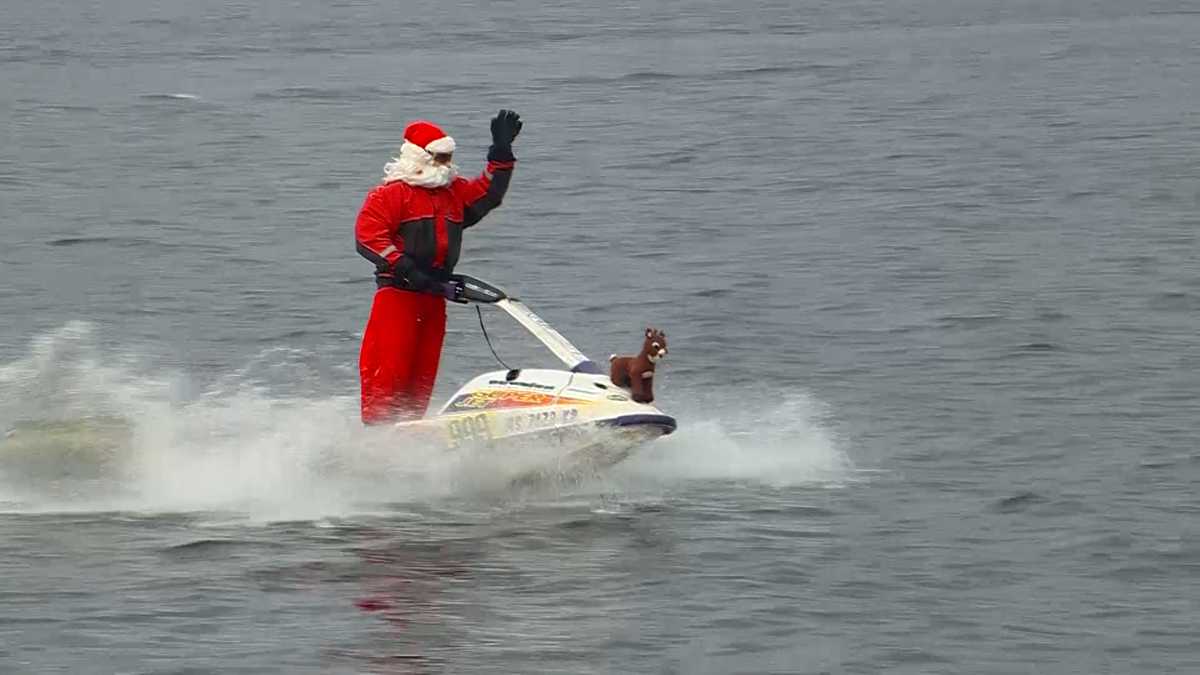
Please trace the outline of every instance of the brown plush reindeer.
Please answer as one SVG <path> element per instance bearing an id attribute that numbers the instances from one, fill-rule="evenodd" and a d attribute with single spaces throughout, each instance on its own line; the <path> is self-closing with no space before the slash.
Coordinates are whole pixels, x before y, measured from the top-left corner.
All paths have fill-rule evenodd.
<path id="1" fill-rule="evenodd" d="M 610 378 L 614 384 L 631 390 L 633 400 L 642 403 L 651 403 L 654 399 L 652 385 L 656 362 L 668 354 L 666 334 L 656 329 L 646 328 L 645 339 L 640 353 L 636 356 L 621 356 L 613 355 L 610 359 Z"/>

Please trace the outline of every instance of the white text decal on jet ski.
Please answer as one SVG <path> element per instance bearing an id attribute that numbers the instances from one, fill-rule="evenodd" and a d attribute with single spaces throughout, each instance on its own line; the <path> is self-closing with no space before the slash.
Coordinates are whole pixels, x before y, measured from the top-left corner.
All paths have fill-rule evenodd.
<path id="1" fill-rule="evenodd" d="M 542 411 L 533 413 L 517 414 L 507 419 L 507 433 L 513 433 L 542 429 L 554 426 L 560 423 L 566 424 L 575 420 L 579 413 L 578 409 L 572 409 Z"/>

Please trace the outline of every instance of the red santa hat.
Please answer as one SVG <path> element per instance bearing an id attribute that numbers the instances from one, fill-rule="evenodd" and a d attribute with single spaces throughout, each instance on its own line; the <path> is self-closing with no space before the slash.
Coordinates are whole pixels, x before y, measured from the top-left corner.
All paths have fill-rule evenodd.
<path id="1" fill-rule="evenodd" d="M 440 128 L 431 122 L 423 120 L 418 120 L 409 124 L 404 131 L 404 140 L 432 154 L 446 154 L 453 153 L 456 147 L 454 139 L 448 135 Z"/>

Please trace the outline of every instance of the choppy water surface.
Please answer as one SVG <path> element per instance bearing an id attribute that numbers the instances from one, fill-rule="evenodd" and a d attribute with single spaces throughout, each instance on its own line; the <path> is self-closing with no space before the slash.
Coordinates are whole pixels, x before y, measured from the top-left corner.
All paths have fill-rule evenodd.
<path id="1" fill-rule="evenodd" d="M 1200 568 L 1197 430 L 1200 184 L 1200 16 L 1188 1 L 1021 3 L 860 0 L 840 3 L 429 3 L 386 7 L 357 3 L 8 3 L 0 17 L 0 427 L 34 429 L 0 459 L 0 672 L 159 673 L 208 672 L 1151 673 L 1200 671 Z M 647 323 L 667 329 L 672 354 L 658 381 L 659 405 L 680 419 L 680 431 L 597 478 L 512 489 L 494 480 L 501 458 L 452 456 L 393 444 L 357 424 L 355 360 L 374 285 L 352 242 L 352 220 L 409 118 L 433 117 L 456 135 L 464 168 L 481 167 L 490 115 L 503 106 L 523 113 L 518 172 L 505 205 L 468 236 L 461 268 L 512 290 L 591 355 L 632 350 Z M 493 363 L 472 312 L 453 310 L 437 398 Z M 496 313 L 487 326 L 506 362 L 542 366 L 552 358 Z"/>

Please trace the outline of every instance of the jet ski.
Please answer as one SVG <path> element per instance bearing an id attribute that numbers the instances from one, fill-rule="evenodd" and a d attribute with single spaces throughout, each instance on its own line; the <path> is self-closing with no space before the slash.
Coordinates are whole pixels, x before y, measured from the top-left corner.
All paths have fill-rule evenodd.
<path id="1" fill-rule="evenodd" d="M 676 419 L 652 405 L 633 401 L 629 392 L 613 383 L 606 372 L 518 299 L 491 284 L 473 277 L 457 274 L 451 279 L 456 286 L 454 302 L 502 309 L 565 364 L 562 369 L 516 368 L 482 373 L 459 388 L 434 415 L 419 420 L 395 423 L 395 431 L 440 442 L 450 449 L 485 448 L 489 451 L 520 444 L 554 448 L 566 467 L 584 465 L 600 468 L 619 462 L 644 443 L 676 431 Z"/>

